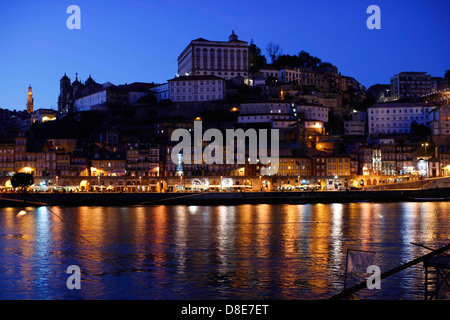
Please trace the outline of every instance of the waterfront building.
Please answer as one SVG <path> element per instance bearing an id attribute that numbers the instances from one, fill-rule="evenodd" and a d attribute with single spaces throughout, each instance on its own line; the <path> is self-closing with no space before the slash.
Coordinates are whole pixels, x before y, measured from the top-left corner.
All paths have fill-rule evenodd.
<path id="1" fill-rule="evenodd" d="M 396 168 L 396 174 L 403 175 L 410 175 L 415 170 L 414 161 L 413 163 L 414 155 L 414 151 L 412 145 L 396 144 L 395 146 Z"/>
<path id="2" fill-rule="evenodd" d="M 15 150 L 15 143 L 12 141 L 4 141 L 0 143 L 0 177 L 12 176 L 14 174 L 15 166 L 15 158 L 14 154 Z"/>
<path id="3" fill-rule="evenodd" d="M 126 173 L 126 158 L 124 153 L 118 152 L 107 152 L 106 150 L 102 150 L 96 153 L 89 159 L 91 164 L 90 171 L 90 176 L 124 176 Z"/>
<path id="4" fill-rule="evenodd" d="M 327 174 L 326 161 L 326 157 L 312 157 L 312 173 L 311 171 L 312 176 L 317 177 L 325 177 Z"/>
<path id="5" fill-rule="evenodd" d="M 63 152 L 65 153 L 57 153 L 56 156 L 56 163 L 57 175 L 55 176 L 69 176 L 70 170 L 70 155 L 71 154 Z"/>
<path id="6" fill-rule="evenodd" d="M 89 157 L 85 154 L 76 151 L 70 155 L 70 163 L 69 172 L 70 176 L 89 176 L 90 174 Z"/>
<path id="7" fill-rule="evenodd" d="M 312 162 L 311 158 L 307 157 L 280 157 L 278 163 L 272 163 L 273 166 L 278 166 L 278 171 L 276 176 L 289 176 L 304 177 L 308 177 L 312 176 Z"/>
<path id="8" fill-rule="evenodd" d="M 435 157 L 432 157 L 428 159 L 428 178 L 433 178 L 438 177 L 441 175 L 440 164 L 439 159 Z"/>
<path id="9" fill-rule="evenodd" d="M 450 152 L 446 151 L 448 152 L 440 152 L 438 156 L 439 156 L 440 174 L 442 176 L 450 176 Z"/>
<path id="10" fill-rule="evenodd" d="M 37 152 L 36 155 L 36 176 L 49 177 L 54 177 L 58 175 L 59 173 L 57 170 L 57 156 L 55 151 L 54 149 L 52 150 L 48 150 L 41 152 Z"/>
<path id="11" fill-rule="evenodd" d="M 151 176 L 159 176 L 159 167 L 160 153 L 159 155 L 160 148 L 149 143 L 137 142 L 128 142 L 126 148 L 126 172 L 128 176 L 146 177 Z"/>
<path id="12" fill-rule="evenodd" d="M 334 177 L 337 176 L 350 176 L 351 164 L 350 157 L 348 156 L 331 156 L 326 158 L 326 176 Z"/>

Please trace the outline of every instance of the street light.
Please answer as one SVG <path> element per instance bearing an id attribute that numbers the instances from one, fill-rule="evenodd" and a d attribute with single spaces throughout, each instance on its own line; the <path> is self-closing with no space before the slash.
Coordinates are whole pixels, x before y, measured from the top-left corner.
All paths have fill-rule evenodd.
<path id="1" fill-rule="evenodd" d="M 430 144 L 426 143 L 422 143 L 422 147 L 426 148 L 425 149 L 425 157 L 427 154 L 427 146 Z"/>

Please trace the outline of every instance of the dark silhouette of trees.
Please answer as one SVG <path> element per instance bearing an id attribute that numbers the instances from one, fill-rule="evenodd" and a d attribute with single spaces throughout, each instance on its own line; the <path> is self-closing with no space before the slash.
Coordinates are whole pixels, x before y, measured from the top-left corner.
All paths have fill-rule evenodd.
<path id="1" fill-rule="evenodd" d="M 32 174 L 28 173 L 18 172 L 19 173 L 15 173 L 11 179 L 11 184 L 13 188 L 22 188 L 22 190 L 25 190 L 25 188 L 34 184 L 34 179 Z"/>
<path id="2" fill-rule="evenodd" d="M 262 68 L 267 65 L 266 57 L 261 53 L 261 49 L 254 44 L 252 39 L 249 46 L 249 52 L 250 70 L 249 70 L 251 74 L 253 74 Z"/>
<path id="3" fill-rule="evenodd" d="M 310 55 L 308 52 L 301 50 L 298 55 L 279 55 L 273 62 L 273 66 L 280 68 L 286 67 L 297 68 L 305 68 L 316 69 L 320 67 L 329 67 L 334 66 L 329 62 L 322 62 L 320 58 Z"/>
<path id="4" fill-rule="evenodd" d="M 282 55 L 282 50 L 279 45 L 272 42 L 268 42 L 270 43 L 268 44 L 266 50 L 271 60 L 272 65 L 276 59 L 277 60 L 278 57 Z"/>
<path id="5" fill-rule="evenodd" d="M 410 131 L 410 135 L 417 137 L 424 138 L 425 138 L 431 134 L 431 130 L 426 126 L 423 124 L 419 124 L 415 121 L 414 120 L 411 124 Z"/>

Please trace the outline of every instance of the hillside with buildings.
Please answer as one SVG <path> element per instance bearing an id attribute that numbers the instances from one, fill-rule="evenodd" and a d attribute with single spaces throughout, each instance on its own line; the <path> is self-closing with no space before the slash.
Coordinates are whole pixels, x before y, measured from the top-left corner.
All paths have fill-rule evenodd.
<path id="1" fill-rule="evenodd" d="M 15 172 L 31 172 L 39 186 L 81 187 L 83 181 L 89 181 L 90 186 L 121 188 L 147 185 L 173 191 L 185 189 L 178 181 L 191 176 L 192 187 L 207 187 L 216 183 L 217 177 L 231 185 L 252 185 L 252 178 L 261 179 L 267 189 L 293 189 L 307 186 L 330 190 L 353 187 L 364 188 L 383 183 L 389 183 L 450 175 L 450 118 L 448 77 L 432 77 L 424 72 L 401 72 L 392 77 L 389 84 L 377 84 L 367 89 L 353 76 L 340 74 L 338 67 L 302 51 L 297 55 L 273 55 L 270 65 L 254 43 L 240 40 L 233 30 L 227 41 L 196 38 L 181 49 L 177 60 L 178 74 L 165 83 L 137 82 L 129 84 L 98 83 L 90 76 L 83 82 L 76 73 L 74 82 L 65 73 L 59 81 L 58 110 L 35 108 L 31 85 L 26 96 L 26 111 L 0 110 L 0 185 L 4 187 Z M 201 121 L 204 130 L 214 128 L 224 132 L 228 129 L 279 129 L 280 159 L 271 165 L 277 167 L 277 175 L 262 176 L 262 164 L 194 164 L 173 163 L 169 153 L 175 144 L 171 139 L 172 131 L 181 128 L 193 131 L 195 121 Z M 164 187 L 156 184 L 161 177 Z"/>

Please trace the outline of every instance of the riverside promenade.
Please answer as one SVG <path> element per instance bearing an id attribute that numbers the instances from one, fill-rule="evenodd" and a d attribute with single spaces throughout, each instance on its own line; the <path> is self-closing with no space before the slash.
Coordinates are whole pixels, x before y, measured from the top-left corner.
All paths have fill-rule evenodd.
<path id="1" fill-rule="evenodd" d="M 202 192 L 190 193 L 164 192 L 160 193 L 152 192 L 138 192 L 134 193 L 106 192 L 48 193 L 6 193 L 0 194 L 0 207 L 46 206 L 114 206 L 147 205 L 228 205 L 251 204 L 296 204 L 319 203 L 378 202 L 419 201 L 445 201 L 450 200 L 450 188 L 429 188 L 427 189 L 368 190 L 344 191 L 294 191 L 284 192 L 280 191 L 264 192 Z"/>

